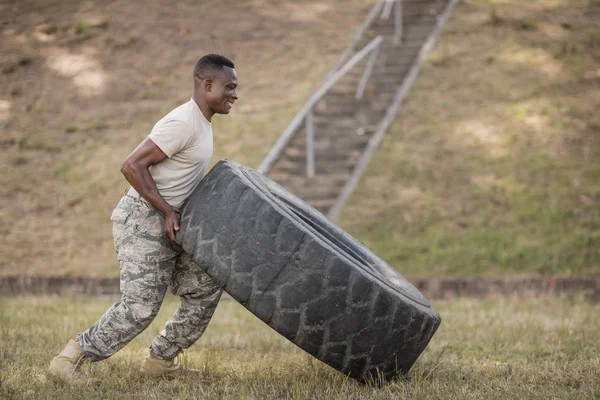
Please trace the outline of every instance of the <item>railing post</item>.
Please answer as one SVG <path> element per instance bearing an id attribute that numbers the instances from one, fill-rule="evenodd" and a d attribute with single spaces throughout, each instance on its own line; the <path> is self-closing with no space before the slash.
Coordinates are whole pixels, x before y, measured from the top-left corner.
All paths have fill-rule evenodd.
<path id="1" fill-rule="evenodd" d="M 380 18 L 385 20 L 389 19 L 391 12 L 392 6 L 393 8 L 394 2 L 396 0 L 385 0 L 385 4 L 381 14 L 381 16 Z"/>
<path id="2" fill-rule="evenodd" d="M 311 108 L 306 115 L 305 123 L 306 125 L 306 145 L 307 167 L 307 175 L 309 178 L 313 178 L 315 174 L 314 149 L 314 136 L 313 117 L 313 113 Z"/>
<path id="3" fill-rule="evenodd" d="M 335 73 L 350 57 L 352 53 L 358 50 L 358 46 L 360 42 L 363 38 L 365 32 L 370 28 L 374 21 L 377 17 L 387 0 L 379 0 L 370 12 L 366 19 L 356 32 L 353 40 L 342 54 L 336 63 L 329 72 L 324 79 L 324 82 Z"/>
<path id="4" fill-rule="evenodd" d="M 355 98 L 357 99 L 361 99 L 363 95 L 367 85 L 369 79 L 376 62 L 381 44 L 380 43 L 377 47 L 372 50 L 368 60 L 364 71 L 356 91 Z"/>
<path id="5" fill-rule="evenodd" d="M 395 31 L 394 40 L 395 42 L 399 42 L 401 40 L 402 36 L 403 25 L 402 22 L 402 10 L 402 0 L 396 0 L 395 3 Z"/>

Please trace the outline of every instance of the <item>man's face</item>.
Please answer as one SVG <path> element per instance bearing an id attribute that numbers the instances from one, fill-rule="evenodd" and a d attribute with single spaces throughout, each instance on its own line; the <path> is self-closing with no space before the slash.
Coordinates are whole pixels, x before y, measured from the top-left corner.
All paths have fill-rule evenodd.
<path id="1" fill-rule="evenodd" d="M 210 91 L 207 91 L 207 102 L 210 108 L 214 113 L 221 114 L 228 114 L 230 111 L 234 102 L 238 99 L 237 92 L 237 75 L 235 69 L 225 66 L 223 69 L 214 74 L 210 87 Z"/>

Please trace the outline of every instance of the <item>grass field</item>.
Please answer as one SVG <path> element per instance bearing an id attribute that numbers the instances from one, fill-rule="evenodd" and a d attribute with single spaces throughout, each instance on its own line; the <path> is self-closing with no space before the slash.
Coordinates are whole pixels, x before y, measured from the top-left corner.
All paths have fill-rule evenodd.
<path id="1" fill-rule="evenodd" d="M 576 298 L 509 299 L 493 298 L 484 300 L 460 299 L 434 303 L 443 318 L 442 325 L 421 357 L 408 375 L 382 387 L 360 385 L 312 358 L 281 337 L 232 300 L 222 302 L 206 332 L 199 342 L 182 356 L 182 363 L 199 371 L 171 381 L 141 377 L 137 371 L 150 341 L 177 306 L 176 299 L 169 298 L 152 326 L 113 358 L 90 366 L 88 370 L 104 382 L 99 389 L 74 389 L 54 383 L 47 378 L 46 369 L 51 359 L 77 332 L 94 322 L 112 301 L 87 298 L 22 298 L 0 298 L 0 399 L 191 399 L 405 399 L 599 399 L 600 393 L 600 304 L 590 304 Z"/>

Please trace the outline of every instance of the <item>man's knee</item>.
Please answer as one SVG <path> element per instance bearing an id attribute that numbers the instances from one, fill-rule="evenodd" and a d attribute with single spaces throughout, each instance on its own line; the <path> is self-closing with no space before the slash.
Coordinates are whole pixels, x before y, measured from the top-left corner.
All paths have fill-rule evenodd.
<path id="1" fill-rule="evenodd" d="M 124 296 L 123 301 L 127 305 L 129 320 L 140 328 L 145 329 L 154 319 L 160 310 L 162 303 L 162 298 L 158 299 L 156 298 L 148 299 L 144 299 L 133 296 Z"/>
<path id="2" fill-rule="evenodd" d="M 172 293 L 175 295 L 192 299 L 201 299 L 209 297 L 222 290 L 216 282 L 209 276 L 205 273 L 200 274 L 193 274 L 181 275 L 177 274 L 174 278 L 172 284 Z"/>
<path id="3" fill-rule="evenodd" d="M 216 284 L 212 285 L 204 285 L 196 287 L 190 290 L 185 293 L 177 294 L 181 297 L 192 300 L 203 300 L 214 297 L 222 292 L 222 289 Z"/>

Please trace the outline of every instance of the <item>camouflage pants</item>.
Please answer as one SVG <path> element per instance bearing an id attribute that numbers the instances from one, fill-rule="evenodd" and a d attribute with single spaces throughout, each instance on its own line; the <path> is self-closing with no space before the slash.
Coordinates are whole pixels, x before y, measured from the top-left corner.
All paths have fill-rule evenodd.
<path id="1" fill-rule="evenodd" d="M 121 299 L 105 312 L 99 320 L 87 330 L 77 335 L 76 339 L 83 349 L 88 359 L 98 361 L 109 357 L 118 351 L 149 326 L 159 310 L 170 283 L 173 294 L 180 296 L 181 304 L 172 318 L 151 344 L 150 351 L 154 357 L 167 360 L 174 358 L 181 350 L 189 347 L 199 339 L 209 322 L 220 298 L 222 291 L 214 281 L 198 266 L 188 254 L 175 248 L 164 232 L 164 217 L 153 207 L 144 201 L 125 195 L 115 209 L 112 215 L 114 241 L 118 260 L 120 264 L 120 288 L 122 295 Z"/>

